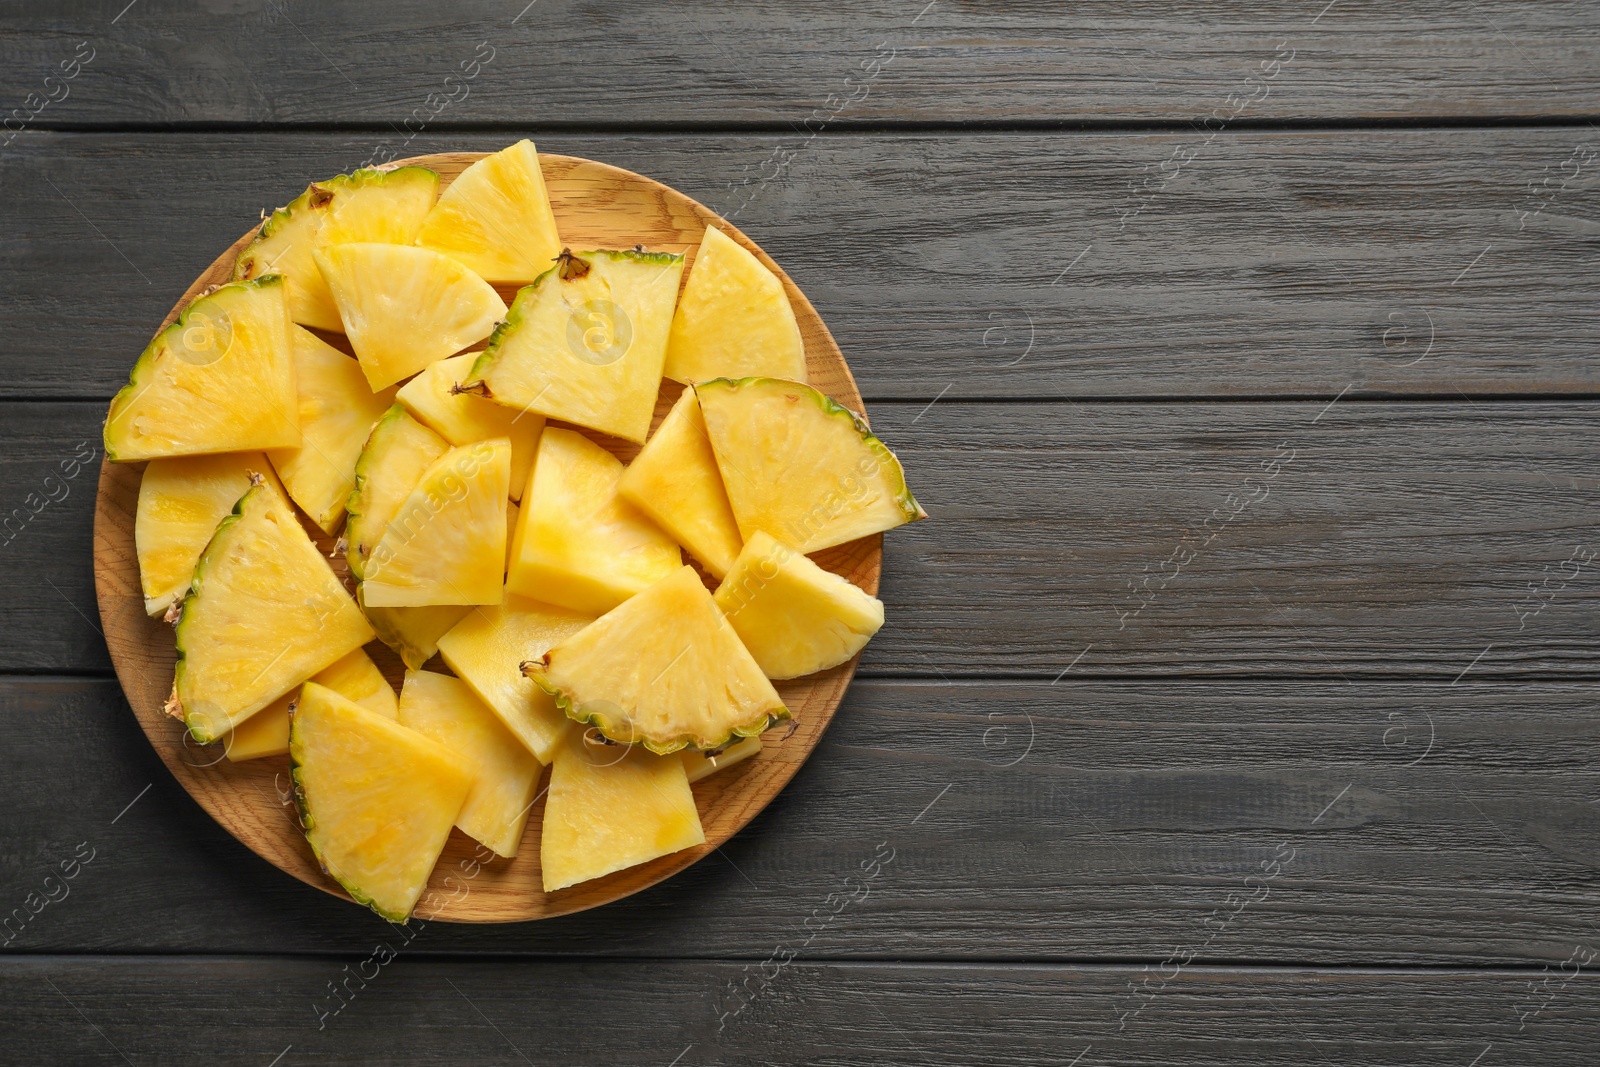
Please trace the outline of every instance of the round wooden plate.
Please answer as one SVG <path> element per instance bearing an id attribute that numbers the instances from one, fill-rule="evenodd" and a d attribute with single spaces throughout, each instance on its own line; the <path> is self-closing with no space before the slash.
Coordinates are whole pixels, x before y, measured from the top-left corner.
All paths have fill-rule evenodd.
<path id="1" fill-rule="evenodd" d="M 172 628 L 144 614 L 134 542 L 134 520 L 143 464 L 102 463 L 96 508 L 94 558 L 99 606 L 109 650 L 126 697 L 151 743 L 179 782 L 222 826 L 262 857 L 308 884 L 349 900 L 341 887 L 320 869 L 301 831 L 289 790 L 287 756 L 231 763 L 218 745 L 198 747 L 178 722 L 162 711 L 172 683 L 175 656 Z M 417 909 L 418 918 L 468 922 L 499 922 L 537 919 L 575 912 L 626 897 L 683 870 L 726 841 L 761 811 L 796 773 L 830 721 L 857 666 L 854 660 L 825 672 L 777 686 L 796 721 L 767 732 L 760 755 L 699 781 L 693 788 L 707 840 L 704 845 L 554 893 L 542 891 L 539 856 L 543 795 L 532 810 L 517 858 L 479 863 L 486 850 L 454 830 Z M 715 224 L 739 241 L 782 280 L 803 334 L 811 384 L 856 412 L 865 414 L 854 380 L 833 338 L 804 294 L 756 244 L 713 212 L 679 192 L 638 174 L 586 159 L 548 155 L 540 157 L 554 212 L 564 241 L 574 249 L 644 246 L 649 250 L 683 252 L 692 259 L 706 225 Z M 881 534 L 819 553 L 816 561 L 875 595 L 881 571 Z M 256 234 L 253 226 L 195 281 L 162 323 L 163 329 L 199 292 L 228 280 L 237 254 Z M 448 153 L 402 160 L 434 168 L 445 186 L 483 153 Z M 375 641 L 368 649 L 398 690 L 404 667 L 388 649 Z M 657 404 L 657 423 L 680 390 L 668 382 Z M 626 462 L 638 448 L 622 442 L 600 439 Z M 307 524 L 326 556 L 333 542 Z M 342 557 L 330 560 L 348 581 Z M 508 305 L 516 287 L 502 287 Z"/>

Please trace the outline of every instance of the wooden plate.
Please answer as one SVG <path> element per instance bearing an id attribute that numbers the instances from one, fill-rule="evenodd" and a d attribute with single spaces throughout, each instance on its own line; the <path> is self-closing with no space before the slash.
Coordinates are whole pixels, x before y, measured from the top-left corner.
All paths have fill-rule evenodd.
<path id="1" fill-rule="evenodd" d="M 102 463 L 96 508 L 94 558 L 99 606 L 109 649 L 127 699 L 151 743 L 179 782 L 224 827 L 263 858 L 310 885 L 349 900 L 342 888 L 321 870 L 301 832 L 290 794 L 287 756 L 231 763 L 218 745 L 200 748 L 162 708 L 172 683 L 175 655 L 172 628 L 144 614 L 134 543 L 134 520 L 143 464 Z M 857 665 L 852 662 L 801 680 L 777 684 L 796 721 L 768 732 L 760 755 L 696 783 L 694 790 L 707 841 L 702 846 L 554 893 L 542 892 L 539 857 L 543 796 L 533 808 L 517 858 L 479 864 L 477 844 L 454 830 L 417 909 L 418 918 L 468 922 L 501 922 L 544 918 L 578 911 L 629 896 L 684 869 L 726 841 L 765 807 L 805 761 L 833 716 Z M 734 237 L 782 279 L 803 333 L 811 384 L 857 412 L 865 413 L 854 380 L 836 343 L 807 298 L 756 244 L 716 214 L 677 191 L 635 173 L 580 158 L 545 155 L 542 167 L 561 234 L 573 249 L 633 247 L 694 254 L 705 226 L 714 223 Z M 881 535 L 819 553 L 818 562 L 875 595 L 881 571 Z M 166 318 L 163 328 L 201 291 L 228 280 L 237 253 L 256 234 L 253 227 L 199 276 Z M 449 153 L 404 160 L 434 168 L 446 185 L 482 153 Z M 368 649 L 398 690 L 404 667 L 388 649 L 375 641 Z M 669 384 L 657 404 L 658 423 L 679 390 Z M 602 441 L 626 461 L 637 449 L 622 442 Z M 326 555 L 333 545 L 307 523 Z M 515 287 L 500 290 L 509 303 Z M 341 557 L 332 561 L 346 578 Z"/>

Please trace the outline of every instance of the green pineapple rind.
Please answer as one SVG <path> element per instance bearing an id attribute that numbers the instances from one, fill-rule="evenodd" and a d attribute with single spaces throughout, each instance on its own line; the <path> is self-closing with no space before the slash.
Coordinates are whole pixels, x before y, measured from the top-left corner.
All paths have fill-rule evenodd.
<path id="1" fill-rule="evenodd" d="M 284 284 L 284 278 L 280 275 L 269 274 L 250 281 L 232 282 L 192 301 L 178 316 L 173 323 L 157 333 L 148 344 L 132 368 L 128 383 L 119 390 L 111 402 L 103 428 L 102 437 L 107 459 L 113 462 L 122 462 L 112 432 L 112 424 L 116 421 L 120 409 L 133 402 L 148 384 L 145 379 L 152 370 L 163 339 L 169 336 L 178 337 L 189 325 L 189 320 L 195 309 L 215 296 L 218 290 L 233 287 L 262 288 Z"/>
<path id="2" fill-rule="evenodd" d="M 351 575 L 359 581 L 363 578 L 364 560 L 359 551 L 357 541 L 350 533 L 360 524 L 365 508 L 365 488 L 373 466 L 377 460 L 371 447 L 374 439 L 400 418 L 409 417 L 404 406 L 397 402 L 381 417 L 370 432 L 356 463 L 352 490 L 346 501 L 346 557 Z"/>

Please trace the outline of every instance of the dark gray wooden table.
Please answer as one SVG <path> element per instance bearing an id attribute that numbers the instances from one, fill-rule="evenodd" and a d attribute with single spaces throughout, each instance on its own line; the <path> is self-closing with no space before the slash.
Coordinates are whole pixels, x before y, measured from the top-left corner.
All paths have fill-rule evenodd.
<path id="1" fill-rule="evenodd" d="M 342 5 L 62 0 L 0 13 L 0 213 L 0 673 L 0 914 L 23 915 L 0 934 L 0 1060 L 6 1063 L 1059 1064 L 1595 1064 L 1600 1033 L 1600 363 L 1600 8 L 1571 2 L 977 4 L 966 2 L 619 4 L 580 0 Z M 719 855 L 637 898 L 567 919 L 486 929 L 430 923 L 405 935 L 270 868 L 213 823 L 164 771 L 125 706 L 98 629 L 90 562 L 92 501 L 104 404 L 184 285 L 267 207 L 378 154 L 493 148 L 521 136 L 660 178 L 732 217 L 796 277 L 834 331 L 932 519 L 890 537 L 883 594 L 889 615 L 833 728 L 792 787 Z"/>

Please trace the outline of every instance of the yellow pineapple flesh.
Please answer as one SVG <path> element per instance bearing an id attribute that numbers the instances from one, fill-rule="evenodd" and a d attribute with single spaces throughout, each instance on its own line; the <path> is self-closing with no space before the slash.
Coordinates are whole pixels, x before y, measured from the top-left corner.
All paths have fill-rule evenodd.
<path id="1" fill-rule="evenodd" d="M 541 875 L 546 893 L 619 871 L 706 842 L 682 760 L 676 756 L 660 756 L 636 748 L 590 744 L 580 730 L 572 730 L 560 747 L 552 766 L 541 833 Z"/>
<path id="2" fill-rule="evenodd" d="M 299 446 L 301 442 L 294 364 L 290 349 L 282 277 L 269 276 L 253 282 L 229 284 L 193 301 L 171 326 L 157 334 L 135 364 L 128 383 L 113 398 L 104 430 L 105 455 L 113 461 L 125 462 L 180 455 L 207 454 Z"/>
<path id="3" fill-rule="evenodd" d="M 502 857 L 516 857 L 543 764 L 516 739 L 493 712 L 461 680 L 438 673 L 408 671 L 399 703 L 399 722 L 455 752 L 472 772 L 474 783 L 455 821 L 455 826 Z"/>
<path id="4" fill-rule="evenodd" d="M 664 372 L 667 377 L 687 384 L 722 377 L 735 378 L 758 376 L 806 381 L 805 349 L 796 318 L 780 279 L 735 240 L 713 227 L 706 228 L 672 321 Z"/>
<path id="5" fill-rule="evenodd" d="M 892 528 L 926 516 L 907 487 L 900 462 L 856 415 L 812 388 L 799 383 L 765 378 L 718 379 L 695 386 L 711 443 L 740 532 L 747 542 L 758 530 L 809 553 Z"/>
<path id="6" fill-rule="evenodd" d="M 694 391 L 686 388 L 656 431 L 618 481 L 618 492 L 686 548 L 715 577 L 720 579 L 734 563 L 742 543 Z"/>
<path id="7" fill-rule="evenodd" d="M 762 740 L 759 735 L 742 739 L 720 750 L 708 752 L 685 748 L 679 754 L 683 761 L 688 781 L 692 784 L 718 771 L 726 769 L 759 754 L 762 748 Z"/>
<path id="8" fill-rule="evenodd" d="M 354 485 L 354 468 L 373 427 L 393 403 L 395 389 L 372 392 L 357 362 L 299 326 L 290 326 L 290 342 L 296 370 L 299 418 L 304 442 L 299 448 L 271 450 L 268 454 L 292 500 L 325 532 L 332 534 L 343 520 L 346 502 Z"/>
<path id="9" fill-rule="evenodd" d="M 379 421 L 370 434 L 354 469 L 354 488 L 347 502 L 348 518 L 345 534 L 347 559 L 351 573 L 358 579 L 362 578 L 366 561 L 401 505 L 408 498 L 425 471 L 450 449 L 448 442 L 413 419 L 400 404 L 395 404 Z"/>
<path id="10" fill-rule="evenodd" d="M 591 724 L 610 740 L 642 744 L 655 753 L 670 753 L 689 746 L 705 750 L 722 748 L 738 737 L 755 736 L 789 712 L 691 567 L 683 567 L 529 663 L 523 668 L 573 720 Z"/>
<path id="11" fill-rule="evenodd" d="M 508 591 L 500 605 L 467 609 L 467 614 L 438 640 L 438 650 L 451 670 L 474 690 L 527 749 L 543 763 L 550 763 L 569 722 L 550 696 L 520 671 L 522 662 L 540 656 L 594 621 L 594 616 L 523 598 Z"/>
<path id="12" fill-rule="evenodd" d="M 321 865 L 353 898 L 392 922 L 404 922 L 413 910 L 473 784 L 472 772 L 460 756 L 429 738 L 317 684 L 306 684 L 291 723 L 290 757 L 297 804 L 309 844 Z"/>
<path id="13" fill-rule="evenodd" d="M 448 186 L 424 222 L 416 243 L 450 256 L 489 281 L 500 283 L 529 283 L 549 269 L 562 248 L 535 146 L 526 138 L 469 166 Z"/>
<path id="14" fill-rule="evenodd" d="M 623 464 L 603 448 L 574 431 L 547 427 L 542 435 L 532 477 L 523 498 L 520 518 L 511 548 L 508 588 L 517 594 L 581 612 L 599 615 L 672 572 L 681 564 L 681 551 L 665 534 L 616 492 Z"/>
<path id="15" fill-rule="evenodd" d="M 476 355 L 464 354 L 437 361 L 423 370 L 398 391 L 397 397 L 414 418 L 457 446 L 497 437 L 505 437 L 511 441 L 510 495 L 513 500 L 520 500 L 530 472 L 545 419 L 537 414 L 515 411 L 457 387 L 468 378 Z"/>
<path id="16" fill-rule="evenodd" d="M 243 721 L 222 738 L 225 755 L 233 762 L 286 754 L 289 750 L 291 709 L 298 701 L 301 690 L 293 690 Z M 322 685 L 371 710 L 393 720 L 398 715 L 398 703 L 393 689 L 364 650 L 358 648 L 308 680 Z"/>
<path id="17" fill-rule="evenodd" d="M 359 586 L 357 598 L 379 640 L 392 649 L 410 670 L 420 669 L 437 653 L 439 639 L 473 610 L 469 605 L 450 605 L 411 607 L 373 607 L 362 602 Z"/>

